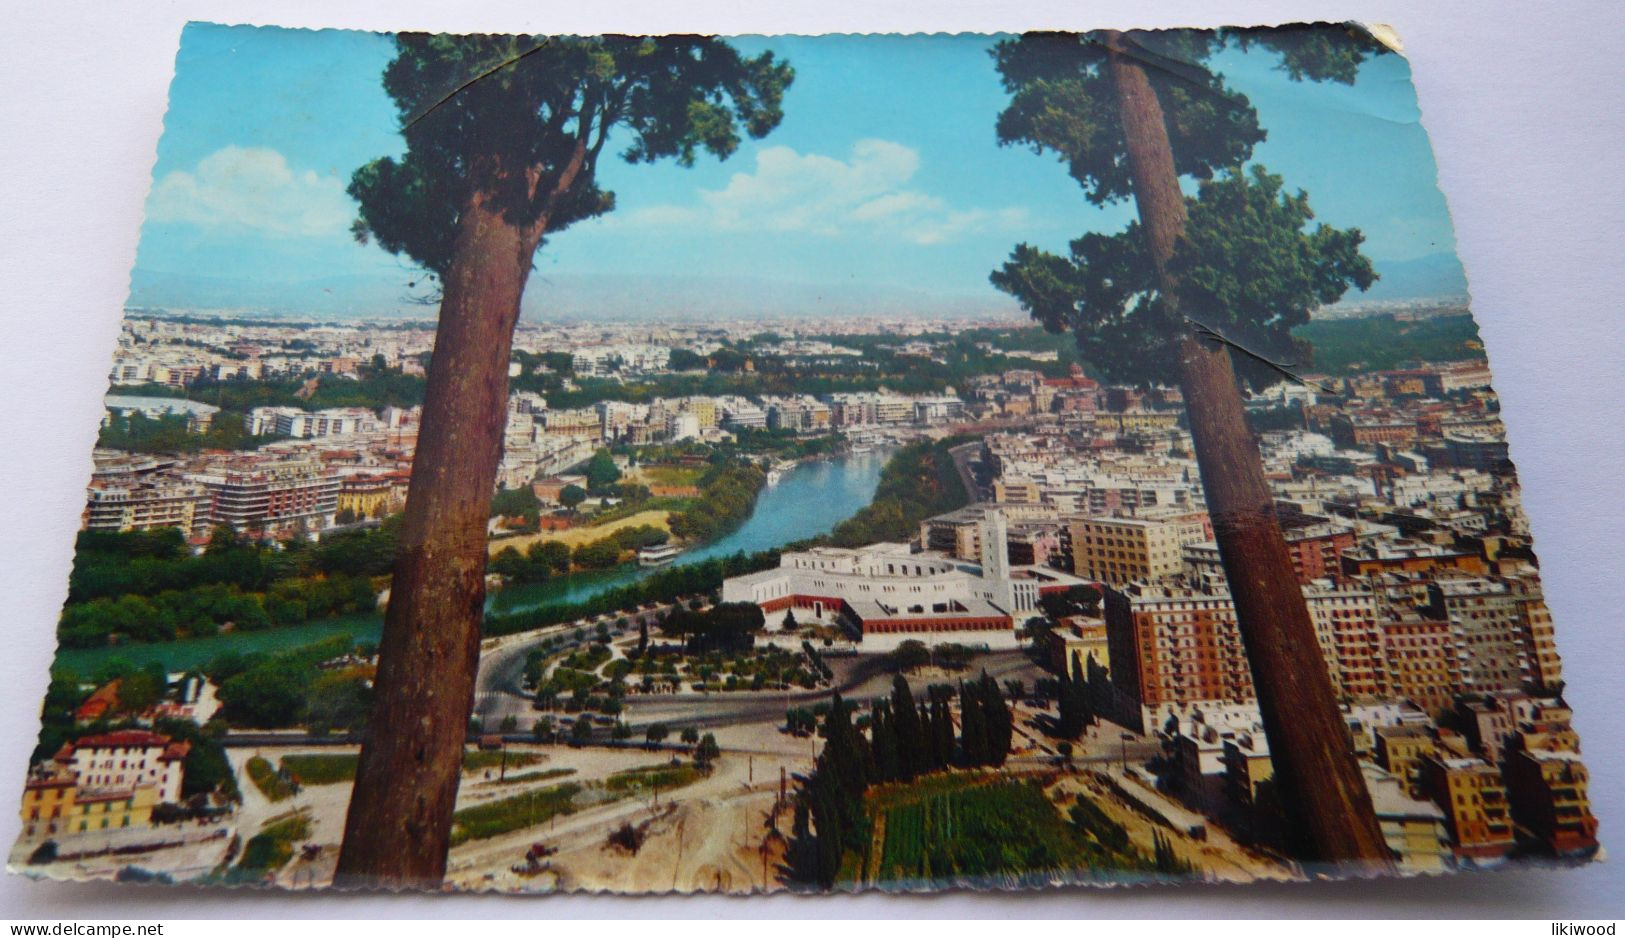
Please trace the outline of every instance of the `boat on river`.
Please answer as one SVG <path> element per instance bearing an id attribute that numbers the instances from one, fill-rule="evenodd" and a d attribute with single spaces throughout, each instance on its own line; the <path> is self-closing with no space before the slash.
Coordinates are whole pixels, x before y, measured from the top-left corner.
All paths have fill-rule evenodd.
<path id="1" fill-rule="evenodd" d="M 683 550 L 679 547 L 669 542 L 665 544 L 642 547 L 638 552 L 638 562 L 640 566 L 647 567 L 663 566 L 672 563 Z"/>

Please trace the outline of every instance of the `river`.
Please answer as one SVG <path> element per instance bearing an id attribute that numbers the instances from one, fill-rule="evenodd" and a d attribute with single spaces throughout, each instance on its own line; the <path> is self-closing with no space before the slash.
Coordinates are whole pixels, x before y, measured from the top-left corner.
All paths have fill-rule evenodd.
<path id="1" fill-rule="evenodd" d="M 873 452 L 805 462 L 784 473 L 777 484 L 763 488 L 752 514 L 737 530 L 711 543 L 681 554 L 674 563 L 683 564 L 742 552 L 753 553 L 825 533 L 871 502 L 889 452 Z M 109 659 L 123 659 L 137 666 L 159 660 L 171 671 L 198 667 L 227 652 L 275 651 L 307 644 L 332 635 L 348 634 L 359 640 L 376 640 L 382 627 L 380 616 L 343 618 L 257 632 L 244 632 L 164 643 L 59 650 L 55 665 L 88 676 Z M 654 571 L 629 564 L 607 571 L 576 574 L 537 584 L 516 585 L 493 593 L 486 603 L 490 612 L 511 613 L 558 603 L 575 603 L 612 588 L 630 583 Z"/>
<path id="2" fill-rule="evenodd" d="M 763 488 L 752 514 L 737 530 L 715 541 L 677 556 L 676 565 L 742 553 L 750 554 L 825 533 L 870 503 L 889 453 L 873 452 L 802 463 L 785 473 L 777 484 Z M 650 569 L 628 564 L 608 571 L 570 575 L 542 583 L 513 586 L 494 593 L 486 605 L 490 612 L 511 613 L 557 603 L 577 603 L 606 590 L 631 583 L 650 573 Z"/>

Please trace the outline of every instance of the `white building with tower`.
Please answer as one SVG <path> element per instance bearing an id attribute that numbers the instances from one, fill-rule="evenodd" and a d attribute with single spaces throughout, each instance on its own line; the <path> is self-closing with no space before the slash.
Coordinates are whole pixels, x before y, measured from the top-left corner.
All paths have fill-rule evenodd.
<path id="1" fill-rule="evenodd" d="M 983 519 L 981 563 L 965 561 L 937 551 L 920 551 L 905 543 L 880 543 L 857 548 L 821 547 L 781 554 L 780 567 L 725 580 L 722 590 L 722 602 L 750 602 L 762 607 L 771 628 L 781 627 L 791 612 L 797 624 L 840 624 L 859 638 L 866 649 L 884 650 L 907 640 L 1011 648 L 1019 646 L 1018 628 L 1038 612 L 1038 600 L 1045 592 L 1063 591 L 1086 581 L 1046 567 L 1010 565 L 1008 553 L 1007 524 L 1001 511 L 992 510 Z"/>

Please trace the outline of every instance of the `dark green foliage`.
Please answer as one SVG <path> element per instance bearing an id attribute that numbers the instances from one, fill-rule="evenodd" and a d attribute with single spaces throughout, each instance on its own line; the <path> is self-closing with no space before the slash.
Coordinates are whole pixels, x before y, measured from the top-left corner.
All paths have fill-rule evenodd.
<path id="1" fill-rule="evenodd" d="M 35 748 L 29 760 L 32 764 L 50 757 L 75 736 L 74 712 L 89 694 L 82 686 L 81 677 L 70 671 L 53 669 L 41 708 L 41 727 Z"/>
<path id="2" fill-rule="evenodd" d="M 311 824 L 304 814 L 295 814 L 287 818 L 269 823 L 257 834 L 248 840 L 239 864 L 228 873 L 228 881 L 250 882 L 277 871 L 293 857 L 293 843 L 311 836 Z"/>
<path id="3" fill-rule="evenodd" d="M 1047 877 L 1058 873 L 1076 875 L 1095 869 L 1119 867 L 1115 860 L 1063 821 L 1038 782 L 1013 780 L 987 782 L 975 776 L 934 779 L 876 797 L 870 811 L 885 814 L 886 830 L 879 860 L 877 884 L 892 886 L 931 885 L 939 887 L 954 882 L 978 883 L 1047 882 Z"/>
<path id="4" fill-rule="evenodd" d="M 794 73 L 769 52 L 748 60 L 722 40 L 696 36 L 642 37 L 621 36 L 575 37 L 399 34 L 396 55 L 385 71 L 384 86 L 397 107 L 408 149 L 402 160 L 385 157 L 356 170 L 349 191 L 362 206 L 356 236 L 374 238 L 388 251 L 408 255 L 428 270 L 443 275 L 450 263 L 457 219 L 476 192 L 494 200 L 510 225 L 525 228 L 542 221 L 551 233 L 612 209 L 614 195 L 597 186 L 596 162 L 612 131 L 630 141 L 623 157 L 634 164 L 669 157 L 689 166 L 701 150 L 726 158 L 738 147 L 741 132 L 761 138 L 780 121 L 782 96 Z"/>
<path id="5" fill-rule="evenodd" d="M 599 449 L 585 465 L 583 469 L 590 490 L 600 490 L 612 485 L 620 479 L 621 473 L 607 449 Z"/>
<path id="6" fill-rule="evenodd" d="M 706 367 L 706 358 L 690 350 L 681 348 L 674 348 L 671 352 L 667 367 L 674 371 L 682 371 L 702 369 Z"/>
<path id="7" fill-rule="evenodd" d="M 695 747 L 694 758 L 696 765 L 703 769 L 709 769 L 720 757 L 720 749 L 714 734 L 706 732 Z"/>
<path id="8" fill-rule="evenodd" d="M 612 537 L 577 545 L 572 554 L 572 561 L 575 566 L 585 570 L 606 569 L 619 563 L 623 547 Z"/>
<path id="9" fill-rule="evenodd" d="M 259 406 L 293 407 L 308 410 L 348 407 L 361 407 L 376 411 L 388 406 L 411 407 L 423 403 L 424 378 L 393 370 L 381 373 L 368 370 L 356 379 L 320 379 L 312 393 L 307 386 L 308 376 L 318 376 L 314 357 L 303 372 L 296 376 L 259 379 L 232 379 L 223 381 L 201 378 L 188 384 L 184 390 L 162 385 L 145 384 L 119 387 L 120 392 L 144 396 L 185 397 L 224 408 L 215 416 L 210 434 L 199 438 L 206 443 L 217 440 L 223 443 L 236 439 L 229 448 L 252 448 L 276 438 L 241 436 L 242 415 Z"/>
<path id="10" fill-rule="evenodd" d="M 360 728 L 370 707 L 370 693 L 361 685 L 361 673 L 334 672 L 326 675 L 315 668 L 318 663 L 345 655 L 354 649 L 349 636 L 340 636 L 277 654 L 260 653 L 222 658 L 210 664 L 206 671 L 219 685 L 224 718 L 235 727 L 276 728 L 299 725 L 313 716 L 325 729 Z"/>
<path id="11" fill-rule="evenodd" d="M 1363 59 L 1382 50 L 1363 29 L 1294 25 L 1276 30 L 1127 32 L 1120 38 L 1125 54 L 1141 59 L 1166 118 L 1175 173 L 1202 181 L 1197 195 L 1187 198 L 1189 217 L 1169 272 L 1180 284 L 1179 308 L 1160 301 L 1158 279 L 1137 222 L 1118 235 L 1089 234 L 1073 242 L 1065 258 L 1023 244 L 991 279 L 1052 332 L 1074 332 L 1084 359 L 1111 379 L 1139 383 L 1171 381 L 1169 342 L 1206 327 L 1291 370 L 1308 368 L 1308 347 L 1291 336 L 1315 307 L 1337 301 L 1351 285 L 1364 290 L 1376 276 L 1359 250 L 1360 232 L 1323 226 L 1303 231 L 1312 216 L 1303 193 L 1282 194 L 1280 180 L 1257 167 L 1242 171 L 1264 134 L 1252 104 L 1208 65 L 1210 57 L 1228 44 L 1275 49 L 1293 78 L 1352 82 Z M 1001 142 L 1055 153 L 1096 205 L 1134 196 L 1117 93 L 1107 65 L 1106 35 L 1046 33 L 999 43 L 993 54 L 1011 101 L 996 125 Z M 1238 377 L 1257 387 L 1284 377 L 1267 363 L 1238 356 Z"/>
<path id="12" fill-rule="evenodd" d="M 1058 679 L 1058 715 L 1055 727 L 1055 734 L 1064 739 L 1075 739 L 1094 722 L 1088 680 L 1083 663 L 1075 653 L 1069 667 Z"/>
<path id="13" fill-rule="evenodd" d="M 240 798 L 235 775 L 220 741 L 224 728 L 215 722 L 201 728 L 190 720 L 160 719 L 154 722 L 153 730 L 172 739 L 190 743 L 190 748 L 183 765 L 182 798 L 190 798 L 198 794 L 216 793 L 233 800 Z"/>
<path id="14" fill-rule="evenodd" d="M 1366 290 L 1376 277 L 1370 263 L 1358 250 L 1364 236 L 1356 229 L 1338 229 L 1322 224 L 1308 231 L 1313 216 L 1304 193 L 1283 193 L 1281 178 L 1256 165 L 1247 171 L 1228 171 L 1202 183 L 1196 196 L 1186 198 L 1189 219 L 1169 269 L 1181 284 L 1177 316 L 1159 298 L 1156 275 L 1137 221 L 1117 235 L 1088 234 L 1073 242 L 1069 258 L 1020 244 L 1004 267 L 990 277 L 995 286 L 1015 297 L 1049 331 L 1075 333 L 1083 357 L 1108 378 L 1138 384 L 1176 381 L 1168 343 L 1194 330 L 1208 329 L 1293 372 L 1309 368 L 1311 348 L 1292 334 L 1316 308 L 1338 301 L 1350 286 Z M 1256 388 L 1285 377 L 1268 362 L 1235 355 L 1238 375 Z"/>
<path id="15" fill-rule="evenodd" d="M 765 618 L 759 606 L 753 603 L 722 603 L 703 612 L 675 609 L 660 626 L 665 634 L 686 639 L 687 650 L 694 653 L 717 651 L 731 652 L 749 648 L 754 640 L 754 634 L 765 626 Z"/>
<path id="16" fill-rule="evenodd" d="M 1123 131 L 1102 38 L 1097 34 L 1035 33 L 996 44 L 992 54 L 1011 101 L 996 123 L 999 142 L 1056 154 L 1095 205 L 1122 200 L 1133 195 Z M 1241 164 L 1265 135 L 1246 97 L 1226 86 L 1222 78 L 1199 64 L 1223 42 L 1218 33 L 1204 29 L 1125 33 L 1125 43 L 1154 67 L 1146 69 L 1165 111 L 1178 174 L 1210 179 L 1218 170 Z"/>
<path id="17" fill-rule="evenodd" d="M 544 823 L 556 816 L 573 814 L 577 809 L 572 800 L 584 789 L 580 783 L 568 782 L 465 808 L 454 813 L 451 844 L 455 846 L 470 840 L 486 839 Z"/>
<path id="18" fill-rule="evenodd" d="M 228 527 L 216 527 L 202 556 L 188 553 L 178 530 L 143 532 L 80 532 L 68 597 L 57 629 L 67 647 L 97 647 L 116 637 L 136 641 L 168 641 L 176 638 L 213 635 L 225 624 L 248 631 L 340 615 L 371 612 L 377 600 L 370 578 L 390 571 L 396 549 L 396 526 L 392 521 L 375 530 L 339 532 L 316 545 L 294 540 L 281 550 L 241 539 Z"/>
<path id="19" fill-rule="evenodd" d="M 504 516 L 525 518 L 534 522 L 540 511 L 540 503 L 530 486 L 522 486 L 515 489 L 500 488 L 493 496 L 490 513 L 492 517 Z"/>
<path id="20" fill-rule="evenodd" d="M 926 518 L 962 507 L 969 499 L 948 449 L 966 442 L 964 437 L 938 441 L 921 441 L 909 444 L 897 452 L 886 465 L 870 505 L 836 526 L 829 537 L 834 546 L 852 547 L 890 540 L 905 540 L 917 534 L 919 523 Z"/>
<path id="21" fill-rule="evenodd" d="M 900 672 L 909 672 L 925 666 L 931 662 L 931 652 L 923 642 L 911 639 L 900 643 L 898 647 L 891 652 L 889 657 L 893 668 Z"/>
<path id="22" fill-rule="evenodd" d="M 117 694 L 118 710 L 123 713 L 136 714 L 158 703 L 163 697 L 168 687 L 167 675 L 163 665 L 154 663 L 128 674 L 121 679 Z"/>
<path id="23" fill-rule="evenodd" d="M 1477 327 L 1471 315 L 1444 315 L 1402 322 L 1387 314 L 1354 319 L 1314 320 L 1298 328 L 1294 335 L 1314 345 L 1316 370 L 1332 374 L 1397 368 L 1415 361 L 1453 361 L 1484 358 L 1484 354 Z"/>
<path id="24" fill-rule="evenodd" d="M 213 449 L 240 451 L 252 450 L 281 438 L 274 435 L 252 436 L 245 433 L 241 415 L 223 411 L 215 415 L 207 431 L 198 434 L 189 430 L 187 417 L 179 415 L 168 415 L 152 418 L 137 411 L 121 417 L 114 416 L 99 431 L 97 447 L 140 453 L 192 453 Z"/>
<path id="25" fill-rule="evenodd" d="M 701 494 L 700 499 L 692 507 L 671 516 L 668 523 L 673 534 L 686 540 L 698 542 L 709 541 L 735 528 L 746 520 L 754 509 L 756 499 L 765 482 L 765 474 L 753 465 L 741 463 L 714 465 L 697 481 Z"/>
<path id="26" fill-rule="evenodd" d="M 1098 616 L 1102 597 L 1099 589 L 1089 585 L 1078 585 L 1058 593 L 1048 593 L 1040 596 L 1038 604 L 1045 614 L 1054 620 L 1079 615 Z"/>

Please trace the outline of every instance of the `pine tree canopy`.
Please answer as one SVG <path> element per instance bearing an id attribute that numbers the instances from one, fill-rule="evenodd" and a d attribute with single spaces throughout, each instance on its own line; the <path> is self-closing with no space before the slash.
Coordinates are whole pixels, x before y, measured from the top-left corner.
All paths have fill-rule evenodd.
<path id="1" fill-rule="evenodd" d="M 611 136 L 631 138 L 621 156 L 634 164 L 668 157 L 690 166 L 702 150 L 724 159 L 737 149 L 743 133 L 759 139 L 779 124 L 783 94 L 793 79 L 793 70 L 769 51 L 748 59 L 723 40 L 700 36 L 547 37 L 522 35 L 400 34 L 383 83 L 396 104 L 408 150 L 403 158 L 383 157 L 356 170 L 348 191 L 362 206 L 354 230 L 358 240 L 374 240 L 391 252 L 404 254 L 438 275 L 449 265 L 458 219 L 476 193 L 495 201 L 512 225 L 552 232 L 613 209 L 615 197 L 596 183 L 596 162 Z"/>
<path id="2" fill-rule="evenodd" d="M 1209 329 L 1292 371 L 1308 367 L 1312 349 L 1291 334 L 1320 306 L 1338 301 L 1351 285 L 1364 291 L 1377 278 L 1368 259 L 1359 252 L 1364 237 L 1358 229 L 1338 229 L 1323 224 L 1307 228 L 1314 216 L 1304 192 L 1284 193 L 1282 179 L 1257 164 L 1246 170 L 1232 169 L 1204 182 L 1187 202 L 1188 222 L 1170 267 L 1181 285 L 1177 314 L 1158 301 L 1156 276 L 1137 223 L 1116 235 L 1090 233 L 1072 242 L 1069 256 L 1060 256 L 1026 244 L 1018 245 L 1009 261 L 990 277 L 995 286 L 1016 298 L 1049 332 L 1075 332 L 1083 358 L 1113 380 L 1137 383 L 1171 382 L 1174 378 L 1166 344 L 1196 326 Z M 1234 356 L 1238 376 L 1257 388 L 1284 378 L 1283 373 L 1254 357 Z"/>
<path id="3" fill-rule="evenodd" d="M 1358 250 L 1363 238 L 1358 229 L 1306 228 L 1314 217 L 1304 192 L 1284 193 L 1282 179 L 1247 161 L 1266 134 L 1251 103 L 1207 63 L 1226 46 L 1270 49 L 1292 78 L 1352 83 L 1361 63 L 1384 48 L 1360 28 L 1319 25 L 1269 29 L 1140 31 L 1124 33 L 1120 42 L 1144 65 L 1164 113 L 1176 172 L 1200 183 L 1186 198 L 1188 219 L 1170 271 L 1182 286 L 1178 304 L 1162 304 L 1147 244 L 1137 222 L 1117 234 L 1090 233 L 1072 242 L 1066 257 L 1023 243 L 990 279 L 1051 332 L 1073 331 L 1085 360 L 1109 379 L 1138 384 L 1172 382 L 1173 360 L 1167 343 L 1195 331 L 1210 330 L 1253 353 L 1234 356 L 1239 377 L 1256 389 L 1285 377 L 1260 357 L 1294 371 L 1309 366 L 1310 349 L 1291 334 L 1319 306 L 1338 301 L 1351 286 L 1364 290 L 1376 279 L 1370 263 Z M 1133 197 L 1119 102 L 1108 69 L 1103 34 L 1038 33 L 999 43 L 992 52 L 1011 100 L 996 124 L 1000 142 L 1056 154 L 1095 205 Z"/>

